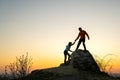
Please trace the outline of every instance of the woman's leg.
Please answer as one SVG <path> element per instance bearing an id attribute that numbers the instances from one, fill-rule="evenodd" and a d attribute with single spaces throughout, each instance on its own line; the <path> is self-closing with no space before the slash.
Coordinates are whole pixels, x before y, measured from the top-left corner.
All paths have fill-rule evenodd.
<path id="1" fill-rule="evenodd" d="M 64 51 L 64 64 L 66 64 L 66 57 L 67 59 L 66 51 Z"/>

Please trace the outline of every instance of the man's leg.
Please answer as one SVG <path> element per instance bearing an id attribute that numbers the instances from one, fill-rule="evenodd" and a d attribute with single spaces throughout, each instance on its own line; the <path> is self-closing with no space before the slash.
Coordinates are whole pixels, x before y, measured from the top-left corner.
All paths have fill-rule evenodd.
<path id="1" fill-rule="evenodd" d="M 77 51 L 81 43 L 81 38 L 78 43 L 75 51 Z"/>
<path id="2" fill-rule="evenodd" d="M 83 39 L 83 43 L 84 51 L 86 51 L 85 39 L 84 41 Z"/>

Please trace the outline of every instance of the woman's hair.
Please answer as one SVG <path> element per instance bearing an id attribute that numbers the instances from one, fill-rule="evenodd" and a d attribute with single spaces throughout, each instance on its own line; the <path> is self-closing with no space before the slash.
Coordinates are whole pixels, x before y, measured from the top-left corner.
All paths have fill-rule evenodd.
<path id="1" fill-rule="evenodd" d="M 69 42 L 68 45 L 72 45 L 72 42 Z"/>

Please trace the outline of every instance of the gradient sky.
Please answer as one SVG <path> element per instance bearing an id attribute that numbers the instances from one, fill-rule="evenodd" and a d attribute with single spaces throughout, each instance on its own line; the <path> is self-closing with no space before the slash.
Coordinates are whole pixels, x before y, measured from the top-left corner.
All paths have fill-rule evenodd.
<path id="1" fill-rule="evenodd" d="M 74 41 L 78 34 L 78 27 L 82 27 L 83 29 L 87 31 L 90 37 L 90 40 L 86 40 L 86 44 L 87 48 L 91 53 L 91 54 L 96 55 L 100 57 L 102 57 L 108 54 L 114 54 L 108 58 L 112 58 L 113 62 L 112 60 L 113 67 L 111 71 L 114 72 L 120 72 L 120 18 L 120 0 L 0 0 L 0 71 L 3 71 L 4 66 L 9 64 L 10 63 L 15 61 L 15 57 L 24 54 L 28 52 L 31 57 L 32 55 L 33 61 L 33 69 L 39 69 L 52 67 L 59 66 L 59 64 L 63 62 L 64 57 L 63 52 L 67 43 L 70 41 Z M 71 50 L 75 50 L 77 42 L 71 49 Z M 79 47 L 83 49 L 82 45 Z"/>

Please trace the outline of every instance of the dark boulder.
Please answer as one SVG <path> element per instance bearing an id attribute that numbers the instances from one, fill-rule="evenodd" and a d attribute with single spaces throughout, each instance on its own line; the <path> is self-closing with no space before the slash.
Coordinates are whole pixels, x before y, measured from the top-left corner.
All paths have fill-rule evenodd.
<path id="1" fill-rule="evenodd" d="M 93 57 L 89 51 L 78 50 L 74 52 L 71 54 L 71 63 L 74 68 L 78 68 L 80 70 L 90 71 L 95 72 L 100 72 L 100 69 L 95 61 Z"/>

